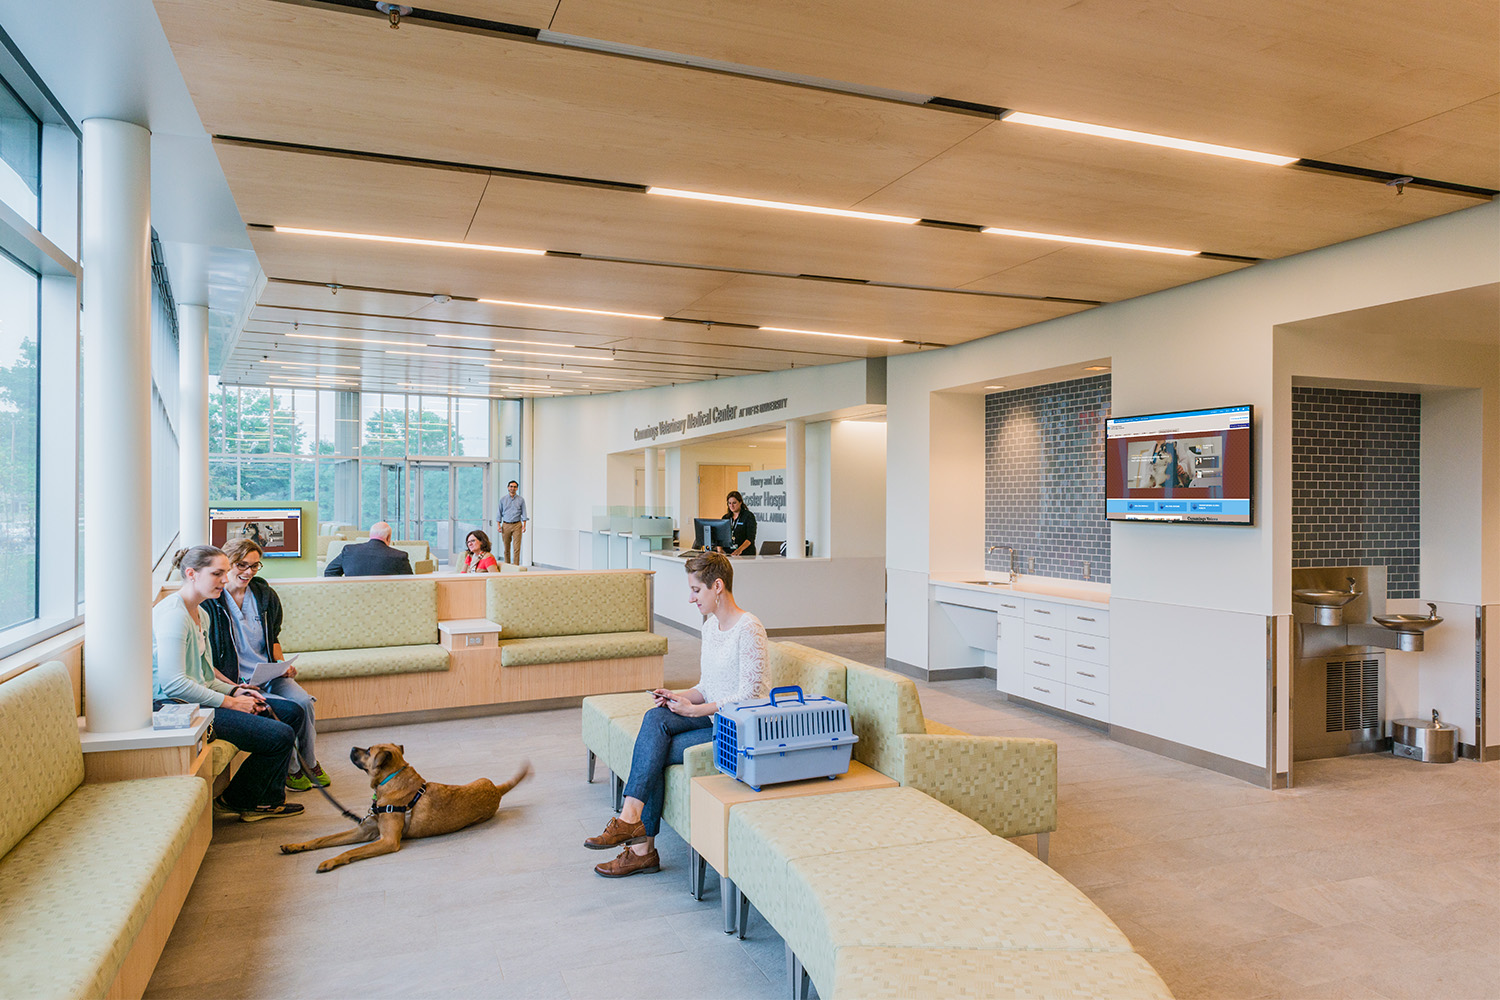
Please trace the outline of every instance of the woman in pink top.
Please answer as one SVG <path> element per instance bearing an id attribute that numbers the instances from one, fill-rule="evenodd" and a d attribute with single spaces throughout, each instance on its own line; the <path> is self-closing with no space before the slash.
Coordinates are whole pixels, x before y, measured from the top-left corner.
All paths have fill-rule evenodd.
<path id="1" fill-rule="evenodd" d="M 459 573 L 500 573 L 499 565 L 491 551 L 491 544 L 487 533 L 476 528 L 467 535 L 465 544 L 466 550 L 459 568 Z"/>

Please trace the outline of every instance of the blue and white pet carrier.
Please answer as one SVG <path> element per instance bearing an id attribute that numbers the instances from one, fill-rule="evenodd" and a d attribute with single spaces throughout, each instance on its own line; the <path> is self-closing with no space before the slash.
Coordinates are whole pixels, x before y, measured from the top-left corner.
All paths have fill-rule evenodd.
<path id="1" fill-rule="evenodd" d="M 853 745 L 857 740 L 851 729 L 847 704 L 825 696 L 805 697 L 798 685 L 774 688 L 767 702 L 749 702 L 722 706 L 715 717 L 715 760 L 718 770 L 758 790 L 764 785 L 823 777 L 832 778 L 848 772 Z M 778 695 L 789 696 L 778 702 Z"/>

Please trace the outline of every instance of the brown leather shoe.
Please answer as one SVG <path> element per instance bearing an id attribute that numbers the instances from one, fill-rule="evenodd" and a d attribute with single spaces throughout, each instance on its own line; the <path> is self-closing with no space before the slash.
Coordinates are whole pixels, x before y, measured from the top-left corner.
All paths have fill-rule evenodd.
<path id="1" fill-rule="evenodd" d="M 647 839 L 642 822 L 630 823 L 623 822 L 617 817 L 612 817 L 600 835 L 584 840 L 584 847 L 595 850 L 604 850 L 641 842 Z"/>
<path id="2" fill-rule="evenodd" d="M 655 873 L 660 871 L 658 852 L 653 848 L 644 855 L 639 855 L 627 847 L 615 859 L 595 866 L 594 870 L 598 875 L 609 878 L 619 878 L 641 873 Z"/>

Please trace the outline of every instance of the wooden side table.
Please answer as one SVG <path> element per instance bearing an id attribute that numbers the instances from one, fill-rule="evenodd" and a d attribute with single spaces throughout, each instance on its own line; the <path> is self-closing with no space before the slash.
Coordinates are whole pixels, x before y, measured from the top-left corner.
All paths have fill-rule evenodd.
<path id="1" fill-rule="evenodd" d="M 759 792 L 729 776 L 722 774 L 693 778 L 690 789 L 690 863 L 696 895 L 701 896 L 703 876 L 702 866 L 706 863 L 719 873 L 725 933 L 734 933 L 738 927 L 740 938 L 744 937 L 747 902 L 728 877 L 728 855 L 727 834 L 731 808 L 742 803 L 870 789 L 897 787 L 897 781 L 856 761 L 851 761 L 849 772 L 831 779 L 825 777 L 765 786 Z"/>
<path id="2" fill-rule="evenodd" d="M 453 619 L 438 622 L 441 645 L 450 652 L 471 649 L 495 649 L 498 645 L 498 636 L 501 630 L 501 625 L 487 619 Z"/>
<path id="3" fill-rule="evenodd" d="M 178 775 L 196 775 L 212 783 L 212 752 L 206 739 L 206 732 L 213 712 L 199 709 L 191 726 L 179 729 L 155 730 L 149 727 L 121 733 L 94 733 L 83 729 L 84 719 L 79 720 L 81 746 L 84 757 L 85 782 L 102 783 L 139 778 Z"/>

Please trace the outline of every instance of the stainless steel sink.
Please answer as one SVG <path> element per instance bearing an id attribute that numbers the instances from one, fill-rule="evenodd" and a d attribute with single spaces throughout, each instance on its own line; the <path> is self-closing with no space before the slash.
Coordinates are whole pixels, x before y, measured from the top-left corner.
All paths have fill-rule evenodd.
<path id="1" fill-rule="evenodd" d="M 1341 608 L 1362 595 L 1359 591 L 1317 590 L 1299 589 L 1293 591 L 1293 597 L 1298 602 L 1326 608 Z"/>
<path id="2" fill-rule="evenodd" d="M 1375 616 L 1374 621 L 1385 628 L 1400 632 L 1421 632 L 1443 622 L 1443 618 L 1437 615 L 1435 603 L 1428 603 L 1429 615 L 1400 614 Z"/>
<path id="3" fill-rule="evenodd" d="M 959 581 L 968 585 L 976 585 L 1005 588 L 1009 588 L 1013 585 L 1003 581 L 979 580 Z"/>

